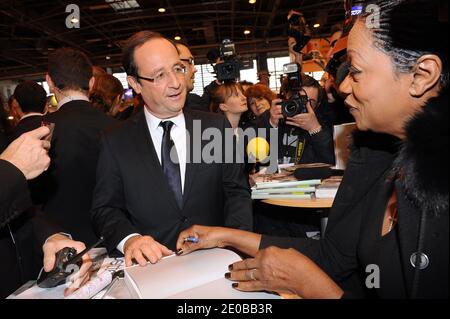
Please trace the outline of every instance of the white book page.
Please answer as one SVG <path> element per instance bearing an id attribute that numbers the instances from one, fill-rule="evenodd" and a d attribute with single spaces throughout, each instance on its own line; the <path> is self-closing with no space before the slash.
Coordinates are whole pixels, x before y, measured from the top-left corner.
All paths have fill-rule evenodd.
<path id="1" fill-rule="evenodd" d="M 178 293 L 194 288 L 224 277 L 224 275 L 228 270 L 228 265 L 242 259 L 235 253 L 229 250 L 216 248 L 215 249 L 199 250 L 184 256 L 176 256 L 163 259 L 155 264 L 148 264 L 144 267 L 138 266 L 133 266 L 125 269 L 125 278 L 129 289 L 134 289 L 139 297 L 148 299 L 157 298 L 167 298 Z"/>

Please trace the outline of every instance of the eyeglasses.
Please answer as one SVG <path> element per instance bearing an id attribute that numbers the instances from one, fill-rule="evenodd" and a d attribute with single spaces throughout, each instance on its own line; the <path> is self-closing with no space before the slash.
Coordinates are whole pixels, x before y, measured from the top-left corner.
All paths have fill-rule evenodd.
<path id="1" fill-rule="evenodd" d="M 136 78 L 148 81 L 154 83 L 155 85 L 159 85 L 167 82 L 169 78 L 169 74 L 173 72 L 176 76 L 183 77 L 184 77 L 187 71 L 186 72 L 186 67 L 182 65 L 175 65 L 171 71 L 167 71 L 163 70 L 159 72 L 153 77 L 144 77 L 136 74 Z"/>
<path id="2" fill-rule="evenodd" d="M 194 59 L 192 58 L 180 58 L 180 60 L 188 63 L 189 64 L 194 65 L 195 63 L 194 64 Z"/>

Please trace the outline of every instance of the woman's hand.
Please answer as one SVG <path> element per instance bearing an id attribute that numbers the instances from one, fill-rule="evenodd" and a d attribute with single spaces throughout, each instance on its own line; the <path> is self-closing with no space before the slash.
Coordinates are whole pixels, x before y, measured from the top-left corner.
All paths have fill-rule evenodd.
<path id="1" fill-rule="evenodd" d="M 229 266 L 230 272 L 224 275 L 227 278 L 235 282 L 232 287 L 242 291 L 268 291 L 280 293 L 286 293 L 298 295 L 302 298 L 341 298 L 343 292 L 335 282 L 310 259 L 296 250 L 292 249 L 282 249 L 274 247 L 269 247 L 258 252 L 254 258 L 250 258 L 233 264 Z"/>
<path id="2" fill-rule="evenodd" d="M 200 249 L 212 248 L 217 247 L 225 247 L 224 241 L 231 230 L 223 227 L 215 227 L 195 225 L 181 232 L 178 238 L 176 246 L 177 250 L 177 255 L 183 255 L 194 251 Z M 186 242 L 186 238 L 195 238 L 197 242 L 187 241 Z"/>

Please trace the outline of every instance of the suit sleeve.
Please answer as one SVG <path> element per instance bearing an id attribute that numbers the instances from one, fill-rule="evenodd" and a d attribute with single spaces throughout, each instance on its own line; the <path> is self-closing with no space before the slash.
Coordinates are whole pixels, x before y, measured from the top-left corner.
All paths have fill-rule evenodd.
<path id="1" fill-rule="evenodd" d="M 222 177 L 224 200 L 225 226 L 235 228 L 251 231 L 253 228 L 252 201 L 250 195 L 250 191 L 247 176 L 244 172 L 245 168 L 244 163 L 226 163 L 222 164 Z M 232 128 L 224 118 L 224 128 Z"/>
<path id="2" fill-rule="evenodd" d="M 4 160 L 0 160 L 0 229 L 32 205 L 31 199 L 26 179 L 22 172 L 12 164 Z"/>
<path id="3" fill-rule="evenodd" d="M 101 140 L 100 152 L 97 169 L 96 184 L 93 195 L 93 201 L 91 215 L 94 228 L 99 235 L 104 237 L 106 247 L 110 252 L 114 250 L 120 242 L 127 236 L 133 233 L 139 233 L 136 228 L 132 225 L 127 213 L 122 179 L 118 161 L 106 136 L 103 136 Z"/>

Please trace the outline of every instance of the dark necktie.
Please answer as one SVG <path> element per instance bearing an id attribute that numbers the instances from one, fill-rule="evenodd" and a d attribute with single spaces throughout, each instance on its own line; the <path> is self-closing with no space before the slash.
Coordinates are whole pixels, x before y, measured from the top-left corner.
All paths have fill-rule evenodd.
<path id="1" fill-rule="evenodd" d="M 180 171 L 177 152 L 173 141 L 170 136 L 170 132 L 174 124 L 173 122 L 169 121 L 161 121 L 159 125 L 163 128 L 164 131 L 162 139 L 161 150 L 161 162 L 164 174 L 171 189 L 174 194 L 177 203 L 179 208 L 182 209 L 182 195 L 181 180 Z M 171 158 L 171 152 L 173 153 Z"/>

